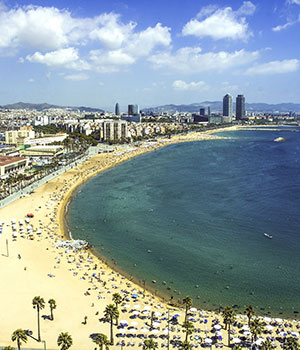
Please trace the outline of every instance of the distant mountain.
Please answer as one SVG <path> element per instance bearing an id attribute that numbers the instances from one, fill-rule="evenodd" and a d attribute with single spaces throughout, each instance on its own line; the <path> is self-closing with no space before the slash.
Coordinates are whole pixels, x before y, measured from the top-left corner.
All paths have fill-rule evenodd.
<path id="1" fill-rule="evenodd" d="M 204 101 L 200 103 L 195 103 L 187 105 L 176 105 L 172 104 L 155 107 L 147 108 L 143 109 L 142 112 L 149 113 L 149 112 L 158 113 L 167 112 L 171 113 L 178 112 L 187 112 L 192 113 L 199 112 L 200 107 L 204 107 L 206 108 L 210 106 L 211 112 L 222 112 L 223 106 L 222 101 Z M 290 103 L 273 104 L 259 103 L 246 103 L 245 107 L 247 111 L 252 112 L 262 112 L 271 113 L 278 112 L 282 113 L 287 112 L 300 112 L 300 104 Z M 232 104 L 235 110 L 235 103 Z"/>
<path id="2" fill-rule="evenodd" d="M 56 109 L 63 108 L 68 108 L 68 109 L 76 111 L 77 110 L 81 112 L 99 112 L 101 113 L 105 111 L 102 109 L 87 107 L 82 106 L 80 107 L 62 106 L 52 105 L 47 103 L 35 104 L 30 103 L 18 102 L 19 103 L 10 104 L 2 106 L 1 108 L 10 109 L 19 109 L 34 110 L 41 111 L 54 108 Z"/>

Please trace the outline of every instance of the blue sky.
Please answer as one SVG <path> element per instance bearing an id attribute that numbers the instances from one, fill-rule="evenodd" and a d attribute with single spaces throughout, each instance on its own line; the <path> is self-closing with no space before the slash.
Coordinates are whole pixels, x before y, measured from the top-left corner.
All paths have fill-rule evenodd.
<path id="1" fill-rule="evenodd" d="M 155 0 L 108 1 L 72 0 L 46 1 L 0 1 L 0 105 L 20 101 L 37 103 L 46 102 L 61 105 L 81 105 L 99 107 L 111 110 L 117 101 L 125 111 L 127 104 L 135 103 L 143 107 L 173 103 L 178 104 L 220 100 L 228 92 L 233 96 L 243 93 L 247 102 L 261 102 L 272 103 L 291 102 L 300 103 L 299 91 L 300 73 L 300 0 L 257 1 Z"/>

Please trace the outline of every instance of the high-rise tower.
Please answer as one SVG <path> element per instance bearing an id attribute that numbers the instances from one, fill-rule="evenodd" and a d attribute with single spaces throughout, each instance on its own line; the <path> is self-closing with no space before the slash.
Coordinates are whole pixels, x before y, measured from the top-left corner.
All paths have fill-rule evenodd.
<path id="1" fill-rule="evenodd" d="M 140 106 L 131 104 L 129 105 L 128 106 L 128 115 L 138 115 L 139 113 L 139 107 Z"/>
<path id="2" fill-rule="evenodd" d="M 120 112 L 119 103 L 116 103 L 115 108 L 115 115 L 120 115 Z"/>
<path id="3" fill-rule="evenodd" d="M 227 94 L 223 97 L 223 116 L 226 116 L 232 118 L 233 112 L 233 100 L 231 95 Z"/>
<path id="4" fill-rule="evenodd" d="M 238 95 L 236 98 L 236 120 L 241 120 L 245 118 L 245 99 L 244 95 Z"/>

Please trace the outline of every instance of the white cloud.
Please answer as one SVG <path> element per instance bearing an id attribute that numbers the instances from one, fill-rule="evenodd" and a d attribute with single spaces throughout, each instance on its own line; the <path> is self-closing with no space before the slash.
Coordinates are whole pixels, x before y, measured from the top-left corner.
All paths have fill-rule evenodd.
<path id="1" fill-rule="evenodd" d="M 68 75 L 64 76 L 64 79 L 69 80 L 77 81 L 81 81 L 89 79 L 89 76 L 88 75 L 83 73 L 79 73 L 79 74 Z"/>
<path id="2" fill-rule="evenodd" d="M 239 15 L 250 15 L 254 14 L 255 10 L 256 10 L 256 6 L 250 1 L 244 1 L 242 6 L 237 10 L 236 14 Z"/>
<path id="3" fill-rule="evenodd" d="M 190 73 L 209 71 L 223 71 L 230 68 L 244 65 L 252 62 L 258 58 L 259 54 L 257 51 L 253 52 L 250 52 L 243 50 L 236 51 L 231 53 L 225 51 L 201 53 L 201 48 L 197 47 L 194 48 L 190 47 L 186 47 L 180 49 L 173 54 L 170 52 L 165 52 L 152 55 L 148 60 L 153 64 L 154 68 L 169 68 L 173 70 Z"/>
<path id="4" fill-rule="evenodd" d="M 245 1 L 239 10 L 233 11 L 231 7 L 227 7 L 223 9 L 215 9 L 215 7 L 208 6 L 201 10 L 197 17 L 200 18 L 207 17 L 201 21 L 198 19 L 192 19 L 183 27 L 182 32 L 183 36 L 192 35 L 200 38 L 208 36 L 215 40 L 224 39 L 240 39 L 245 40 L 253 34 L 248 29 L 248 25 L 245 18 L 239 16 L 253 14 L 256 8 L 254 4 L 249 1 Z"/>
<path id="5" fill-rule="evenodd" d="M 267 63 L 256 65 L 248 69 L 246 72 L 247 75 L 255 75 L 257 74 L 262 75 L 275 74 L 279 74 L 288 73 L 296 71 L 300 68 L 300 61 L 297 59 L 285 59 L 287 60 L 277 61 L 272 61 Z"/>
<path id="6" fill-rule="evenodd" d="M 120 48 L 123 43 L 127 41 L 133 30 L 136 26 L 136 23 L 132 22 L 128 24 L 124 24 L 120 23 L 119 18 L 120 16 L 116 14 L 105 14 L 99 18 L 101 18 L 102 26 L 95 28 L 90 32 L 89 36 L 91 39 L 98 40 L 106 47 L 110 49 L 116 49 Z"/>
<path id="7" fill-rule="evenodd" d="M 289 4 L 295 4 L 300 5 L 300 0 L 287 0 L 286 2 Z"/>
<path id="8" fill-rule="evenodd" d="M 32 78 L 31 78 L 27 80 L 29 81 L 28 82 L 32 83 L 36 81 Z"/>
<path id="9" fill-rule="evenodd" d="M 207 89 L 208 87 L 205 83 L 204 81 L 194 82 L 187 83 L 187 82 L 181 80 L 177 80 L 173 82 L 172 87 L 176 90 L 185 91 L 192 90 Z"/>
<path id="10" fill-rule="evenodd" d="M 25 59 L 32 63 L 40 63 L 49 66 L 63 66 L 69 69 L 79 70 L 116 71 L 123 67 L 133 64 L 140 57 L 147 56 L 158 46 L 168 47 L 171 42 L 170 28 L 163 26 L 159 23 L 140 31 L 136 30 L 137 24 L 131 21 L 123 24 L 119 14 L 111 13 L 105 13 L 89 18 L 74 17 L 71 12 L 53 7 L 31 6 L 33 5 L 8 9 L 0 6 L 0 49 L 5 55 L 14 54 L 23 49 L 32 50 Z M 89 56 L 91 62 L 82 59 L 81 57 L 86 46 L 90 51 Z"/>
<path id="11" fill-rule="evenodd" d="M 69 48 L 48 52 L 45 55 L 39 52 L 35 52 L 32 56 L 28 55 L 26 58 L 29 62 L 38 63 L 44 64 L 48 66 L 61 66 L 72 69 L 77 70 L 86 70 L 90 68 L 88 63 L 84 62 L 84 61 L 79 59 L 78 50 L 74 48 L 70 47 Z"/>
<path id="12" fill-rule="evenodd" d="M 276 32 L 279 31 L 283 30 L 289 27 L 290 26 L 294 25 L 297 22 L 287 22 L 287 23 L 283 25 L 279 25 L 275 27 L 272 28 L 272 30 Z"/>

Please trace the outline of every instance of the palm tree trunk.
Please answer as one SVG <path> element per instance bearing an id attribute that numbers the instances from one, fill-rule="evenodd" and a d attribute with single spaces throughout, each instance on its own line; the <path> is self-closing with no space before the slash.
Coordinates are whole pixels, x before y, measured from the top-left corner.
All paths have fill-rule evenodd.
<path id="1" fill-rule="evenodd" d="M 188 339 L 188 330 L 186 330 L 186 334 L 185 341 L 186 343 Z"/>
<path id="2" fill-rule="evenodd" d="M 53 309 L 51 307 L 50 311 L 51 309 L 51 320 L 55 319 L 53 317 Z"/>
<path id="3" fill-rule="evenodd" d="M 110 331 L 111 335 L 111 344 L 112 346 L 114 342 L 113 339 L 113 319 L 111 319 L 111 333 Z"/>
<path id="4" fill-rule="evenodd" d="M 40 342 L 41 341 L 40 330 L 40 323 L 39 312 L 39 308 L 37 305 L 37 314 L 38 328 L 38 341 Z"/>
<path id="5" fill-rule="evenodd" d="M 228 324 L 228 347 L 230 347 L 230 324 Z"/>
<path id="6" fill-rule="evenodd" d="M 19 340 L 18 338 L 17 342 L 18 350 L 21 350 L 20 338 Z"/>

